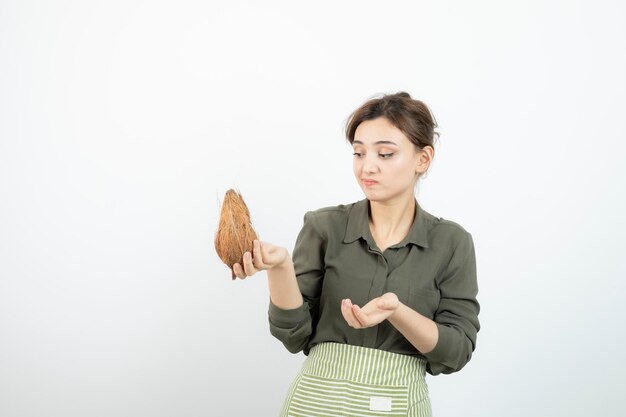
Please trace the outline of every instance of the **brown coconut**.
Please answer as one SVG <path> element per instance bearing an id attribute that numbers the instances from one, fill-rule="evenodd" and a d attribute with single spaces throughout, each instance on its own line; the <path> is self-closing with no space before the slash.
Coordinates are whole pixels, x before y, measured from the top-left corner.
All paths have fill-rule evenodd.
<path id="1" fill-rule="evenodd" d="M 227 190 L 222 204 L 219 225 L 215 237 L 215 248 L 219 258 L 231 269 L 233 281 L 236 277 L 233 268 L 234 263 L 238 263 L 243 267 L 243 254 L 247 251 L 252 253 L 254 240 L 259 238 L 252 225 L 249 211 L 240 193 L 232 189 Z"/>

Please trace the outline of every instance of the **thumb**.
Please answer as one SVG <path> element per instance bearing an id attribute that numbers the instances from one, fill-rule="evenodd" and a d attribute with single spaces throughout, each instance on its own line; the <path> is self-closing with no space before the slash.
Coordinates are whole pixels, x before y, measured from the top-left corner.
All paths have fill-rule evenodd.
<path id="1" fill-rule="evenodd" d="M 378 307 L 382 309 L 386 309 L 387 307 L 387 302 L 386 304 L 385 300 L 380 300 L 378 303 Z"/>

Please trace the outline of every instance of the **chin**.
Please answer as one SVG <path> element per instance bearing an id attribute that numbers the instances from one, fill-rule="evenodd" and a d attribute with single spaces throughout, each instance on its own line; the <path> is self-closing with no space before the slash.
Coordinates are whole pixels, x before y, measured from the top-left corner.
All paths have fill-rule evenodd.
<path id="1" fill-rule="evenodd" d="M 374 191 L 367 189 L 363 189 L 363 191 L 366 197 L 371 201 L 378 201 L 385 200 L 387 196 L 382 193 L 379 191 Z"/>
<path id="2" fill-rule="evenodd" d="M 382 202 L 395 201 L 403 198 L 404 193 L 398 192 L 395 193 L 389 190 L 373 190 L 363 189 L 363 191 L 368 200 L 378 202 Z"/>

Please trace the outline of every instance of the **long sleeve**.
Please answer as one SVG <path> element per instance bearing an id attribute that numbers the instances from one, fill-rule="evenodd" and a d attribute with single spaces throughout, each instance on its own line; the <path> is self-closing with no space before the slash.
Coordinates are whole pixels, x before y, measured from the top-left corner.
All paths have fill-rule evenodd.
<path id="1" fill-rule="evenodd" d="M 466 233 L 457 245 L 448 265 L 444 270 L 439 286 L 441 297 L 439 306 L 434 317 L 439 333 L 438 342 L 433 350 L 424 354 L 428 361 L 427 371 L 432 375 L 442 374 L 449 374 L 460 370 L 468 363 L 476 346 L 477 334 L 481 327 L 478 318 L 480 306 L 476 298 L 478 292 L 475 251 L 473 240 L 470 233 Z"/>
<path id="2" fill-rule="evenodd" d="M 315 219 L 315 214 L 309 211 L 305 213 L 303 226 L 297 237 L 292 256 L 296 278 L 304 301 L 302 305 L 294 309 L 282 309 L 273 304 L 270 297 L 268 313 L 268 317 L 271 334 L 282 342 L 290 352 L 295 353 L 304 350 L 308 355 L 308 343 L 315 329 L 319 315 L 319 306 L 321 290 L 325 271 L 324 259 L 326 244 L 326 239 L 320 232 Z"/>

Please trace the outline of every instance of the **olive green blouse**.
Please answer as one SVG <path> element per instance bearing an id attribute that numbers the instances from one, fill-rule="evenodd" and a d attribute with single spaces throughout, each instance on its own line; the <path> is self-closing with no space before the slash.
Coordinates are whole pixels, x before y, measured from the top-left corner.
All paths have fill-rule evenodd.
<path id="1" fill-rule="evenodd" d="M 461 369 L 469 361 L 476 346 L 477 334 L 480 328 L 478 317 L 480 306 L 476 298 L 478 291 L 474 245 L 471 234 L 455 222 L 434 216 L 422 209 L 417 201 L 414 220 L 407 236 L 400 242 L 390 246 L 382 253 L 376 244 L 369 227 L 370 206 L 367 198 L 351 204 L 326 207 L 305 213 L 303 226 L 297 237 L 292 256 L 297 281 L 305 303 L 294 309 L 281 309 L 269 301 L 268 317 L 271 334 L 281 341 L 291 353 L 302 351 L 306 356 L 314 345 L 323 342 L 335 342 L 380 349 L 397 353 L 422 356 L 428 361 L 427 372 L 432 375 L 453 373 Z M 433 350 L 422 354 L 387 320 L 375 326 L 363 329 L 355 329 L 349 326 L 341 312 L 341 300 L 347 298 L 361 307 L 374 298 L 388 292 L 394 292 L 401 302 L 423 315 L 435 321 L 439 332 L 438 342 Z"/>

